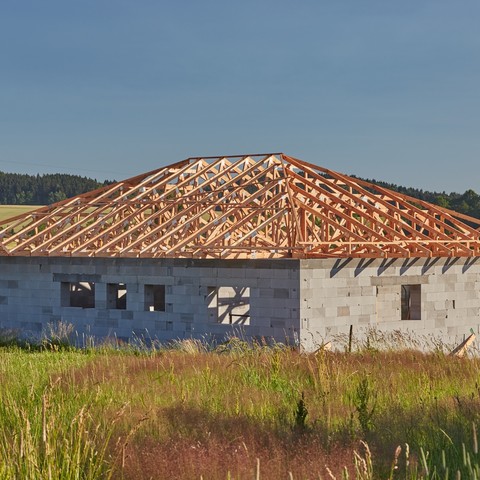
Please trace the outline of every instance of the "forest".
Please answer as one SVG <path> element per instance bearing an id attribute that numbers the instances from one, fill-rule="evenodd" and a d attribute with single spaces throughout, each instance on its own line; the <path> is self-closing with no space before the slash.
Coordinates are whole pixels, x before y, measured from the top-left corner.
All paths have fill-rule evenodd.
<path id="1" fill-rule="evenodd" d="M 103 183 L 93 179 L 76 175 L 64 174 L 53 174 L 33 175 L 0 172 L 0 205 L 46 205 L 113 183 L 107 179 Z M 430 192 L 426 190 L 402 186 L 373 179 L 365 179 L 353 176 L 351 177 L 367 181 L 385 188 L 417 198 L 480 219 L 480 195 L 470 188 L 463 193 Z"/>
<path id="2" fill-rule="evenodd" d="M 400 193 L 446 208 L 480 219 L 480 195 L 476 193 L 473 189 L 466 190 L 463 194 L 454 192 L 449 193 L 443 192 L 435 192 L 409 187 L 402 186 L 373 179 L 365 179 L 352 175 L 353 178 L 357 178 Z"/>
<path id="3" fill-rule="evenodd" d="M 107 181 L 102 183 L 93 179 L 76 175 L 64 174 L 52 174 L 34 175 L 10 173 L 5 173 L 0 171 L 0 204 L 5 205 L 42 205 L 51 204 L 79 194 L 98 188 L 113 182 Z"/>

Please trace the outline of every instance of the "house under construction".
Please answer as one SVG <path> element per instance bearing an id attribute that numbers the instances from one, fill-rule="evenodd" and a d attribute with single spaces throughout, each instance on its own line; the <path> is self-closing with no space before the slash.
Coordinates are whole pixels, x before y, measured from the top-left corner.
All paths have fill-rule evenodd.
<path id="1" fill-rule="evenodd" d="M 217 341 L 231 334 L 303 345 L 307 350 L 353 328 L 373 326 L 386 330 L 406 329 L 456 340 L 480 326 L 480 221 L 475 219 L 282 154 L 271 154 L 191 158 L 13 218 L 0 222 L 0 327 L 40 335 L 48 325 L 63 321 L 74 325 L 79 334 L 126 339 L 134 337 L 164 341 L 191 337 Z"/>

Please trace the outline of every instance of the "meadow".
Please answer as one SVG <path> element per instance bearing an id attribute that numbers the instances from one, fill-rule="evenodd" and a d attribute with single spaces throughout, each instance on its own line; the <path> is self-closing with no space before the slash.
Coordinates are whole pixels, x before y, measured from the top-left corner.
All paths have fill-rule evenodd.
<path id="1" fill-rule="evenodd" d="M 369 344 L 356 345 L 352 353 L 319 351 L 315 354 L 305 354 L 280 345 L 249 345 L 235 337 L 214 349 L 195 341 L 176 342 L 168 347 L 149 348 L 110 344 L 80 351 L 57 339 L 37 345 L 20 344 L 10 338 L 0 350 L 0 479 L 94 479 L 98 478 L 143 479 L 313 479 L 348 478 L 362 480 L 382 478 L 422 479 L 479 478 L 480 468 L 476 429 L 480 414 L 480 359 L 448 357 L 440 348 L 428 354 L 411 349 L 378 349 Z"/>
<path id="2" fill-rule="evenodd" d="M 12 217 L 26 213 L 35 209 L 40 208 L 40 206 L 22 205 L 0 205 L 0 221 Z"/>

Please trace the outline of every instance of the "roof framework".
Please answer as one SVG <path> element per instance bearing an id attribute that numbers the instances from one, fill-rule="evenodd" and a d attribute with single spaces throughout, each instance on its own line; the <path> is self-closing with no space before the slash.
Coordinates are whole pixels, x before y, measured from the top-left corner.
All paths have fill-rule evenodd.
<path id="1" fill-rule="evenodd" d="M 239 258 L 334 258 L 357 257 L 365 258 L 426 257 L 463 257 L 480 255 L 479 220 L 400 194 L 378 186 L 277 153 L 221 157 L 195 157 L 0 222 L 0 256 L 57 256 Z"/>

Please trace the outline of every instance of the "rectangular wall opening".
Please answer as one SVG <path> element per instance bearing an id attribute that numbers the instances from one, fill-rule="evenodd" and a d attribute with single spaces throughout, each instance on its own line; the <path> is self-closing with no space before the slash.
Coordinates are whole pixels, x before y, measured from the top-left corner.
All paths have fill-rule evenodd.
<path id="1" fill-rule="evenodd" d="M 107 286 L 107 309 L 116 309 L 125 310 L 127 305 L 127 286 L 123 283 L 113 284 L 115 283 L 108 283 Z"/>
<path id="2" fill-rule="evenodd" d="M 165 285 L 145 285 L 144 291 L 145 305 L 145 311 L 165 311 Z"/>
<path id="3" fill-rule="evenodd" d="M 417 285 L 401 285 L 401 320 L 421 320 L 421 285 L 419 284 Z"/>
<path id="4" fill-rule="evenodd" d="M 221 287 L 208 287 L 206 301 L 210 319 L 214 322 L 225 324 L 240 325 L 250 325 L 250 287 Z"/>
<path id="5" fill-rule="evenodd" d="M 61 282 L 61 290 L 62 306 L 85 308 L 95 308 L 95 282 Z"/>

